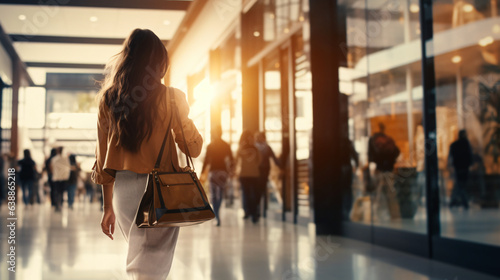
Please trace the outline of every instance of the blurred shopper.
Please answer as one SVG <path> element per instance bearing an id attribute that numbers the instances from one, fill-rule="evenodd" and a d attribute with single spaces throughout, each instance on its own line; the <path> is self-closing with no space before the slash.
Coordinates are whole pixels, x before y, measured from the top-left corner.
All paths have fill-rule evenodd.
<path id="1" fill-rule="evenodd" d="M 376 176 L 376 196 L 374 202 L 374 208 L 377 209 L 380 205 L 382 195 L 384 195 L 389 209 L 389 213 L 392 220 L 400 219 L 401 216 L 398 201 L 396 195 L 396 191 L 394 188 L 394 166 L 399 155 L 400 151 L 391 137 L 385 134 L 385 126 L 383 123 L 379 123 L 379 131 L 369 138 L 368 157 L 369 162 L 374 162 L 376 165 L 375 178 Z"/>
<path id="2" fill-rule="evenodd" d="M 40 180 L 42 176 L 42 175 L 35 167 L 35 177 L 33 185 L 33 195 L 31 201 L 32 205 L 34 203 L 40 204 L 42 200 L 43 194 L 42 188 L 40 186 Z"/>
<path id="3" fill-rule="evenodd" d="M 55 188 L 54 183 L 52 177 L 52 172 L 50 168 L 50 164 L 53 157 L 55 157 L 57 153 L 56 148 L 53 148 L 52 147 L 50 156 L 46 159 L 45 164 L 44 170 L 47 172 L 47 182 L 49 186 L 50 190 L 50 194 L 51 204 L 54 208 L 56 205 L 55 193 Z"/>
<path id="4" fill-rule="evenodd" d="M 267 208 L 267 185 L 271 167 L 270 163 L 271 159 L 277 166 L 281 168 L 281 163 L 275 155 L 272 149 L 268 144 L 266 140 L 266 136 L 264 132 L 257 132 L 255 135 L 255 145 L 260 152 L 261 158 L 259 168 L 259 177 L 256 191 L 257 197 L 256 196 L 257 210 L 257 215 L 260 215 L 260 203 L 263 198 L 264 200 L 264 212 Z"/>
<path id="5" fill-rule="evenodd" d="M 77 186 L 79 176 L 81 168 L 80 169 L 80 164 L 76 162 L 76 157 L 73 153 L 69 156 L 69 160 L 71 167 L 70 175 L 68 181 L 68 205 L 70 209 L 73 209 L 73 203 L 74 203 Z"/>
<path id="6" fill-rule="evenodd" d="M 52 173 L 52 177 L 54 186 L 54 192 L 55 208 L 56 212 L 60 212 L 63 202 L 63 194 L 67 186 L 68 180 L 70 176 L 71 168 L 70 162 L 68 157 L 63 156 L 62 151 L 63 153 L 63 147 L 59 147 L 56 151 L 56 155 L 51 159 L 50 164 L 50 169 Z"/>
<path id="7" fill-rule="evenodd" d="M 85 179 L 84 184 L 85 192 L 85 196 L 88 197 L 90 203 L 92 203 L 94 200 L 95 188 L 95 184 L 92 182 L 90 173 L 87 173 Z"/>
<path id="8" fill-rule="evenodd" d="M 212 141 L 207 147 L 206 155 L 203 163 L 202 174 L 209 168 L 209 181 L 211 198 L 217 222 L 217 226 L 220 226 L 220 218 L 219 214 L 220 208 L 224 194 L 225 188 L 233 162 L 233 158 L 230 146 L 229 144 L 222 140 L 222 131 L 219 127 L 212 132 Z"/>
<path id="9" fill-rule="evenodd" d="M 450 202 L 450 208 L 457 206 L 463 206 L 467 210 L 469 207 L 468 201 L 468 197 L 466 191 L 466 185 L 469 178 L 469 167 L 473 164 L 472 155 L 472 150 L 469 142 L 467 138 L 467 134 L 465 130 L 459 130 L 458 140 L 455 141 L 450 145 L 448 161 L 449 166 L 453 166 L 455 178 L 455 183 L 452 192 Z"/>
<path id="10" fill-rule="evenodd" d="M 179 231 L 179 227 L 161 228 L 138 228 L 134 221 L 138 206 L 145 189 L 148 173 L 152 171 L 165 135 L 166 130 L 171 120 L 174 138 L 183 153 L 187 144 L 191 156 L 196 157 L 200 154 L 203 140 L 192 120 L 188 119 L 189 109 L 185 94 L 178 89 L 165 87 L 161 82 L 169 66 L 167 50 L 161 41 L 152 31 L 144 29 L 135 29 L 124 43 L 124 47 L 108 67 L 108 72 L 99 94 L 98 133 L 98 142 L 92 178 L 95 183 L 103 185 L 104 212 L 102 217 L 101 226 L 104 234 L 113 239 L 115 224 L 115 210 L 117 223 L 128 243 L 127 265 L 126 270 L 132 279 L 166 279 L 171 267 Z M 160 166 L 165 166 L 172 157 L 176 158 L 176 154 L 171 154 L 168 148 Z M 173 100 L 179 111 L 179 120 L 171 110 Z M 183 127 L 185 139 L 181 132 Z M 169 136 L 168 141 L 173 141 Z"/>
<path id="11" fill-rule="evenodd" d="M 242 189 L 242 198 L 243 208 L 245 212 L 244 218 L 252 217 L 252 222 L 257 223 L 259 219 L 257 209 L 257 205 L 260 193 L 258 190 L 260 174 L 259 170 L 261 159 L 261 155 L 254 142 L 254 136 L 252 132 L 247 130 L 243 132 L 240 138 L 238 151 L 237 152 L 236 161 L 239 166 L 239 178 Z"/>
<path id="12" fill-rule="evenodd" d="M 425 139 L 424 130 L 422 125 L 418 125 L 416 130 L 415 141 L 415 156 L 416 164 L 417 180 L 417 184 L 420 190 L 419 195 L 419 203 L 421 206 L 425 206 L 426 197 L 425 174 Z"/>
<path id="13" fill-rule="evenodd" d="M 348 220 L 354 200 L 353 192 L 352 188 L 353 174 L 353 169 L 352 162 L 354 161 L 356 169 L 359 165 L 358 155 L 351 140 L 347 137 L 343 137 L 341 145 L 341 153 L 340 157 L 341 167 L 341 177 L 340 184 L 342 189 L 343 209 L 343 216 L 345 220 Z"/>
<path id="14" fill-rule="evenodd" d="M 21 186 L 23 193 L 23 201 L 25 205 L 33 204 L 32 203 L 34 192 L 34 185 L 36 177 L 36 165 L 31 156 L 30 150 L 26 149 L 24 151 L 24 158 L 18 162 L 18 166 L 20 167 L 19 176 Z"/>

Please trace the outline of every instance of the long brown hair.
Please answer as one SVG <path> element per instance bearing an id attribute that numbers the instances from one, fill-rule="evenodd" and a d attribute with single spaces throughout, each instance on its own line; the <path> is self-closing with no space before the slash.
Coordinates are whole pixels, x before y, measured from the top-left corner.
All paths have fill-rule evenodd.
<path id="1" fill-rule="evenodd" d="M 114 56 L 112 60 L 106 67 L 107 73 L 99 93 L 99 108 L 101 112 L 108 112 L 109 129 L 115 133 L 118 139 L 117 144 L 132 152 L 137 152 L 144 140 L 151 137 L 154 122 L 158 114 L 156 109 L 159 102 L 164 88 L 161 84 L 161 80 L 165 75 L 169 65 L 169 60 L 167 50 L 161 41 L 151 30 L 143 29 L 135 29 L 125 41 L 121 52 Z"/>

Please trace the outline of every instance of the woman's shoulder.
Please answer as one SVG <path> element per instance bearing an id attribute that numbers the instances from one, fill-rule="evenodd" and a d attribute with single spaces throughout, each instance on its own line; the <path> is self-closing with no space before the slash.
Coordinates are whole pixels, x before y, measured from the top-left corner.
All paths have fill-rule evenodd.
<path id="1" fill-rule="evenodd" d="M 186 94 L 181 90 L 175 87 L 169 86 L 168 87 L 170 91 L 170 92 L 174 94 L 176 101 L 181 100 L 186 100 Z"/>

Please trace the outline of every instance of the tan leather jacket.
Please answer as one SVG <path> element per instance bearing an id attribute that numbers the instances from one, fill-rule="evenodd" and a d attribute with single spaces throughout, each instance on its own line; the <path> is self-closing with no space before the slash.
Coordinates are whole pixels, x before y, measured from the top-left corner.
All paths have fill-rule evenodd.
<path id="1" fill-rule="evenodd" d="M 149 140 L 144 140 L 138 152 L 132 153 L 117 145 L 117 137 L 114 131 L 110 131 L 107 124 L 109 120 L 107 112 L 100 110 L 98 114 L 98 124 L 97 122 L 98 135 L 96 151 L 96 159 L 92 173 L 92 179 L 95 184 L 106 184 L 114 182 L 115 172 L 118 170 L 127 170 L 141 174 L 146 174 L 152 171 L 161 147 L 162 141 L 169 123 L 173 115 L 171 108 L 171 98 L 173 93 L 179 113 L 186 139 L 183 139 L 179 122 L 174 119 L 172 126 L 175 141 L 182 152 L 185 152 L 184 147 L 184 141 L 186 141 L 192 157 L 200 156 L 203 140 L 192 120 L 188 118 L 189 108 L 185 95 L 181 90 L 170 87 L 170 98 L 162 98 L 163 102 L 159 104 L 158 109 L 159 115 L 154 126 L 153 132 Z M 161 167 L 170 164 L 165 161 L 171 160 L 172 156 L 163 156 Z M 165 153 L 170 152 L 166 148 Z"/>

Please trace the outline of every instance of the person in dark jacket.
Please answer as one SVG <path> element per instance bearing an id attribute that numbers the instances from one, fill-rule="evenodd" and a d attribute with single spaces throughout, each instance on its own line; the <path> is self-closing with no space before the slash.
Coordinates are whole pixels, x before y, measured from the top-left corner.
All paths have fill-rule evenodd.
<path id="1" fill-rule="evenodd" d="M 36 177 L 36 164 L 31 157 L 30 151 L 27 148 L 24 152 L 24 158 L 18 162 L 18 166 L 20 167 L 19 176 L 21 186 L 23 193 L 23 201 L 25 205 L 31 204 L 33 196 L 34 188 L 33 188 Z"/>
<path id="2" fill-rule="evenodd" d="M 217 226 L 220 226 L 220 219 L 219 212 L 222 201 L 224 195 L 224 191 L 229 174 L 233 164 L 233 157 L 229 144 L 222 140 L 222 130 L 218 128 L 212 132 L 212 141 L 207 147 L 206 155 L 203 163 L 202 174 L 204 174 L 205 170 L 209 167 L 209 183 L 212 203 L 217 222 Z"/>
<path id="3" fill-rule="evenodd" d="M 353 175 L 353 167 L 352 162 L 354 161 L 355 165 L 355 169 L 359 167 L 359 156 L 352 142 L 347 136 L 342 138 L 340 155 L 341 169 L 340 186 L 342 190 L 343 206 L 343 219 L 348 220 L 354 200 L 352 187 Z"/>
<path id="4" fill-rule="evenodd" d="M 72 153 L 69 157 L 69 159 L 71 167 L 70 176 L 68 180 L 68 205 L 70 209 L 73 209 L 73 205 L 75 197 L 79 175 L 81 169 L 79 164 L 78 164 L 76 160 L 76 156 Z"/>
<path id="5" fill-rule="evenodd" d="M 458 140 L 454 141 L 450 146 L 448 160 L 449 165 L 453 166 L 455 175 L 455 183 L 452 191 L 449 208 L 457 206 L 463 206 L 467 210 L 469 206 L 468 203 L 468 198 L 465 190 L 467 182 L 469 178 L 469 168 L 472 164 L 472 150 L 469 142 L 467 138 L 467 134 L 465 130 L 460 130 Z"/>
<path id="6" fill-rule="evenodd" d="M 56 193 L 54 183 L 52 179 L 52 172 L 50 168 L 50 164 L 53 157 L 56 156 L 57 152 L 56 148 L 52 148 L 51 151 L 51 153 L 49 157 L 45 162 L 45 166 L 44 169 L 47 173 L 47 182 L 50 188 L 50 192 L 51 204 L 54 208 L 56 206 L 56 202 L 55 193 Z"/>
<path id="7" fill-rule="evenodd" d="M 394 167 L 397 159 L 400 154 L 400 151 L 393 138 L 385 134 L 385 125 L 382 123 L 378 123 L 379 131 L 371 136 L 369 140 L 368 151 L 368 160 L 376 164 L 375 178 L 376 192 L 374 202 L 374 211 L 378 211 L 382 198 L 384 195 L 389 210 L 390 218 L 393 220 L 397 220 L 401 218 L 399 205 L 394 187 Z"/>
<path id="8" fill-rule="evenodd" d="M 271 159 L 275 164 L 277 166 L 281 168 L 281 163 L 275 155 L 272 149 L 268 144 L 266 140 L 266 136 L 264 132 L 257 132 L 255 135 L 255 145 L 261 153 L 261 159 L 259 169 L 259 176 L 257 188 L 257 215 L 260 215 L 259 208 L 260 210 L 260 202 L 263 197 L 264 199 L 264 210 L 268 209 L 267 208 L 267 185 L 271 167 L 270 163 Z"/>
<path id="9" fill-rule="evenodd" d="M 245 130 L 240 137 L 239 146 L 235 159 L 236 165 L 240 167 L 238 176 L 242 190 L 242 205 L 245 212 L 244 219 L 252 217 L 252 223 L 257 223 L 259 220 L 259 216 L 257 212 L 258 184 L 260 175 L 259 170 L 261 158 L 260 152 L 255 145 L 254 133 L 248 130 Z"/>

